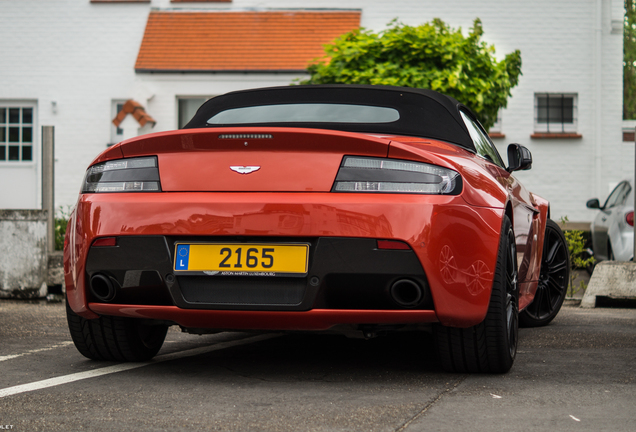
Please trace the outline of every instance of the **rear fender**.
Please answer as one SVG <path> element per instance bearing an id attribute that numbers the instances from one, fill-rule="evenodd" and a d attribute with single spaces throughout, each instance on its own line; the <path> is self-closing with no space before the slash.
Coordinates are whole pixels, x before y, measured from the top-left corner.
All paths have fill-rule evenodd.
<path id="1" fill-rule="evenodd" d="M 66 296 L 70 307 L 75 313 L 87 319 L 92 319 L 99 317 L 88 309 L 88 305 L 85 286 L 85 261 L 89 245 L 86 237 L 85 222 L 80 215 L 91 214 L 82 208 L 84 205 L 80 200 L 76 206 L 69 220 L 65 237 L 64 258 L 64 273 L 66 289 Z"/>

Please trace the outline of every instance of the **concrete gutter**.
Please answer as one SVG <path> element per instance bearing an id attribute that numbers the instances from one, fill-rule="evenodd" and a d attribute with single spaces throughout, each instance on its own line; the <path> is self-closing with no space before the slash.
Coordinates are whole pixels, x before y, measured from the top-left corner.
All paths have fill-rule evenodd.
<path id="1" fill-rule="evenodd" d="M 596 307 L 597 297 L 607 297 L 613 299 L 617 299 L 636 300 L 636 263 L 632 262 L 604 261 L 596 265 L 592 276 L 581 303 L 581 307 L 586 308 L 591 308 Z"/>

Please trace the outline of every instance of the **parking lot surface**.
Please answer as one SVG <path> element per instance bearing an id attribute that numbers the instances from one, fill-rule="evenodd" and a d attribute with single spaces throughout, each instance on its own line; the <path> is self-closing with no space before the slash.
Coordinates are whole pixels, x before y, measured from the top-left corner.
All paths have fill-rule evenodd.
<path id="1" fill-rule="evenodd" d="M 443 373 L 437 362 L 431 337 L 427 334 L 401 333 L 369 340 L 348 339 L 333 335 L 223 333 L 201 336 L 182 334 L 173 326 L 159 355 L 148 363 L 122 364 L 86 360 L 75 350 L 66 327 L 64 304 L 0 300 L 0 426 L 13 431 L 199 431 L 546 431 L 633 431 L 636 414 L 636 309 L 599 308 L 591 310 L 565 306 L 552 324 L 543 328 L 520 330 L 520 346 L 514 368 L 506 375 L 468 375 Z"/>

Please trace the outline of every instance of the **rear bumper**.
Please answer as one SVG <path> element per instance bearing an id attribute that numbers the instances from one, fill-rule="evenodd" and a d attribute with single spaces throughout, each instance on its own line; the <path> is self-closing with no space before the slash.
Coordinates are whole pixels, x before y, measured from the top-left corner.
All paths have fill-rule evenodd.
<path id="1" fill-rule="evenodd" d="M 308 273 L 297 277 L 208 275 L 203 272 L 178 273 L 173 270 L 175 244 L 197 242 L 209 243 L 230 242 L 238 245 L 242 243 L 289 243 L 290 239 L 253 237 L 187 236 L 119 236 L 116 245 L 107 247 L 96 246 L 90 247 L 86 263 L 86 277 L 89 302 L 136 305 L 177 306 L 182 309 L 196 309 L 270 311 L 306 311 L 312 309 L 359 309 L 363 310 L 424 309 L 433 310 L 433 304 L 424 272 L 416 254 L 411 250 L 379 250 L 375 239 L 327 237 L 294 239 L 309 246 Z M 414 297 L 411 305 L 401 304 L 393 300 L 390 291 L 394 283 L 405 280 L 413 283 L 423 291 L 421 297 Z M 96 278 L 100 288 L 104 280 L 111 287 L 112 295 L 100 295 L 93 282 Z"/>
<path id="2" fill-rule="evenodd" d="M 293 319 L 306 320 L 322 328 L 334 317 L 346 317 L 347 322 L 368 323 L 381 322 L 388 315 L 395 323 L 417 319 L 421 322 L 440 322 L 448 326 L 465 327 L 479 323 L 484 319 L 488 306 L 496 262 L 503 209 L 470 206 L 459 196 L 309 193 L 138 193 L 134 194 L 87 194 L 81 196 L 68 230 L 68 245 L 65 249 L 65 275 L 69 304 L 75 312 L 86 318 L 96 318 L 100 314 L 122 314 L 115 310 L 151 310 L 155 319 L 173 320 L 160 314 L 176 314 L 184 321 L 188 315 L 200 321 L 204 317 L 240 317 L 250 323 L 239 328 L 273 328 L 260 320 L 278 317 L 294 329 Z M 128 303 L 119 309 L 113 304 L 99 305 L 90 299 L 86 278 L 93 270 L 88 259 L 93 239 L 111 236 L 127 238 L 160 236 L 167 239 L 188 238 L 217 238 L 302 239 L 356 239 L 362 241 L 381 239 L 399 240 L 409 244 L 422 276 L 429 287 L 434 310 L 391 310 L 389 305 L 378 310 L 377 303 L 360 308 L 344 303 L 337 307 L 321 301 L 320 296 L 304 297 L 303 304 L 274 308 L 246 306 L 240 311 L 217 305 L 191 305 L 184 303 L 170 290 L 172 304 L 157 300 L 154 304 Z M 331 265 L 341 265 L 341 270 L 326 269 L 322 273 L 361 273 L 359 268 L 347 268 L 347 260 L 334 251 Z M 214 328 L 238 328 L 222 324 L 222 319 L 210 318 Z M 157 257 L 165 268 L 173 268 L 171 259 Z M 400 265 L 394 272 L 385 269 L 379 273 L 396 275 L 405 271 Z M 161 280 L 165 281 L 166 273 L 158 269 Z M 304 328 L 316 328 L 313 324 L 307 324 Z M 414 272 L 407 269 L 409 275 L 416 277 Z M 380 267 L 377 261 L 370 267 Z"/>
<path id="3" fill-rule="evenodd" d="M 381 310 L 333 310 L 317 309 L 301 312 L 271 311 L 239 311 L 217 310 L 186 310 L 173 306 L 144 306 L 90 303 L 89 308 L 97 314 L 137 318 L 163 320 L 171 321 L 184 327 L 191 328 L 234 330 L 277 330 L 296 331 L 309 330 L 316 331 L 327 330 L 338 325 L 375 324 L 397 325 L 408 324 L 422 324 L 439 322 L 434 311 L 426 310 L 393 311 Z"/>

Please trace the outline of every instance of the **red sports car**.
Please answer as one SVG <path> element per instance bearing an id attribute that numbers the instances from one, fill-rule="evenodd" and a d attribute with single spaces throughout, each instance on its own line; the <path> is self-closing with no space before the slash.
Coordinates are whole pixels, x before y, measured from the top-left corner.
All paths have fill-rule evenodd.
<path id="1" fill-rule="evenodd" d="M 510 369 L 516 356 L 518 325 L 536 326 L 548 324 L 560 310 L 567 289 L 569 256 L 563 233 L 549 218 L 549 202 L 525 189 L 511 173 L 531 168 L 531 153 L 518 143 L 508 146 L 508 168 L 472 112 L 454 99 L 429 90 L 375 86 L 320 85 L 257 89 L 226 94 L 206 101 L 183 130 L 151 134 L 127 140 L 104 151 L 90 164 L 67 230 L 64 255 L 68 323 L 75 346 L 86 357 L 100 360 L 143 361 L 158 353 L 170 325 L 179 325 L 184 331 L 197 334 L 228 330 L 285 331 L 326 331 L 366 337 L 397 330 L 433 330 L 442 366 L 448 371 L 504 373 Z"/>

